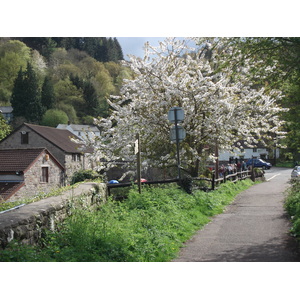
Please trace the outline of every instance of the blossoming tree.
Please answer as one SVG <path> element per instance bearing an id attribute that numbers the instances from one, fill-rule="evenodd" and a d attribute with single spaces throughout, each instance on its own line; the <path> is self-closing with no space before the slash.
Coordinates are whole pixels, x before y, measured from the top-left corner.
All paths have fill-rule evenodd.
<path id="1" fill-rule="evenodd" d="M 134 161 L 134 144 L 136 133 L 140 134 L 142 141 L 142 154 L 144 167 L 176 165 L 175 146 L 170 142 L 169 135 L 171 125 L 167 118 L 169 109 L 176 106 L 182 108 L 185 112 L 185 118 L 182 125 L 186 131 L 186 137 L 180 146 L 180 151 L 182 166 L 191 176 L 198 176 L 200 167 L 206 163 L 205 159 L 209 156 L 213 160 L 215 144 L 221 149 L 231 150 L 234 146 L 243 147 L 237 142 L 243 140 L 250 146 L 272 137 L 272 133 L 281 135 L 280 129 L 282 124 L 278 116 L 282 109 L 276 104 L 281 95 L 276 91 L 266 92 L 264 88 L 253 88 L 247 78 L 247 61 L 234 75 L 228 63 L 224 65 L 224 57 L 219 51 L 231 51 L 229 47 L 224 48 L 220 40 L 214 40 L 211 44 L 197 38 L 198 50 L 189 47 L 187 41 L 168 38 L 156 48 L 145 43 L 145 54 L 143 59 L 131 55 L 129 64 L 135 74 L 135 78 L 131 80 L 125 80 L 120 96 L 108 100 L 112 109 L 110 117 L 96 120 L 96 124 L 102 128 L 102 137 L 90 141 L 94 147 L 94 161 L 105 160 L 106 164 L 99 164 L 98 168 L 109 168 L 115 165 L 116 160 Z"/>

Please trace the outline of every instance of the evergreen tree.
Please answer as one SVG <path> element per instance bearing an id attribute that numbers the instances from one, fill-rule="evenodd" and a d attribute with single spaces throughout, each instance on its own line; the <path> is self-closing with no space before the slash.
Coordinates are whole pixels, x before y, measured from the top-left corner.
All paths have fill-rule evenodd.
<path id="1" fill-rule="evenodd" d="M 29 47 L 36 50 L 42 55 L 48 59 L 49 59 L 50 55 L 54 52 L 55 48 L 57 45 L 55 41 L 50 37 L 24 37 L 20 38 L 16 38 L 26 44 Z"/>
<path id="2" fill-rule="evenodd" d="M 76 89 L 80 89 L 84 87 L 84 85 L 83 81 L 78 75 L 70 74 L 70 80 L 73 84 L 74 85 L 78 88 Z"/>
<path id="3" fill-rule="evenodd" d="M 25 117 L 29 121 L 35 123 L 39 123 L 45 111 L 45 110 L 42 105 L 41 100 L 40 92 L 38 84 L 38 80 L 36 74 L 33 69 L 31 64 L 29 63 L 28 63 L 26 72 L 25 73 L 24 84 L 25 88 L 24 99 L 27 104 L 28 104 Z"/>
<path id="4" fill-rule="evenodd" d="M 49 76 L 46 76 L 42 87 L 41 98 L 41 103 L 42 105 L 45 109 L 46 110 L 53 108 L 55 100 L 55 97 L 54 88 Z"/>
<path id="5" fill-rule="evenodd" d="M 26 72 L 25 70 L 23 73 L 21 68 L 15 81 L 15 82 L 11 99 L 11 103 L 14 110 L 14 117 L 23 117 L 29 122 L 35 123 L 39 123 L 45 110 L 42 105 L 41 100 L 37 77 L 30 63 L 28 63 Z"/>
<path id="6" fill-rule="evenodd" d="M 114 38 L 114 41 L 117 53 L 117 60 L 124 60 L 123 52 L 121 46 L 118 41 L 117 38 Z"/>
<path id="7" fill-rule="evenodd" d="M 10 101 L 13 108 L 14 117 L 18 117 L 23 116 L 24 112 L 26 108 L 26 104 L 23 100 L 23 94 L 25 89 L 24 84 L 24 79 L 23 81 L 24 74 L 21 67 L 15 80 L 12 92 L 11 101 Z"/>
<path id="8" fill-rule="evenodd" d="M 92 116 L 96 116 L 97 111 L 99 107 L 99 103 L 96 91 L 93 85 L 90 81 L 87 81 L 84 85 L 83 96 L 86 102 L 87 106 L 86 105 L 87 110 L 87 114 Z"/>

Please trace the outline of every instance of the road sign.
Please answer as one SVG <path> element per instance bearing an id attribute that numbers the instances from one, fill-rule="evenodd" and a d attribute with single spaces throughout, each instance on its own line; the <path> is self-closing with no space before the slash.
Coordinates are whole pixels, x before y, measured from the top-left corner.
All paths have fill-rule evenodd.
<path id="1" fill-rule="evenodd" d="M 139 150 L 139 140 L 137 139 L 134 144 L 134 151 L 135 155 L 138 154 Z"/>
<path id="2" fill-rule="evenodd" d="M 177 120 L 177 122 L 183 122 L 184 118 L 184 110 L 182 108 L 178 107 L 174 107 L 170 109 L 168 113 L 168 119 L 171 123 L 175 123 L 176 118 Z"/>
<path id="3" fill-rule="evenodd" d="M 184 138 L 185 140 L 186 135 L 186 131 L 185 130 L 182 126 L 178 125 L 177 124 L 178 136 L 178 141 L 181 142 Z M 175 125 L 171 127 L 170 132 L 170 138 L 172 142 L 176 142 L 176 127 Z"/>

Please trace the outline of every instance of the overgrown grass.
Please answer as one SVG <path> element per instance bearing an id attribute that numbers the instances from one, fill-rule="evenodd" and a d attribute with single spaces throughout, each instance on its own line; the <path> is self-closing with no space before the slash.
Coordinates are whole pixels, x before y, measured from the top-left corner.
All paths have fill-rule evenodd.
<path id="1" fill-rule="evenodd" d="M 145 187 L 140 195 L 135 188 L 130 190 L 127 201 L 119 202 L 110 200 L 95 210 L 75 210 L 71 217 L 69 217 L 59 231 L 54 233 L 48 232 L 40 247 L 21 246 L 17 243 L 13 243 L 0 253 L 0 261 L 74 261 L 81 262 L 85 261 L 114 262 L 162 262 L 169 261 L 176 257 L 183 242 L 187 240 L 198 230 L 210 221 L 210 217 L 223 211 L 224 207 L 233 201 L 236 195 L 253 184 L 249 179 L 235 184 L 228 182 L 215 191 L 207 193 L 198 190 L 193 195 L 188 194 L 178 187 Z"/>
<path id="2" fill-rule="evenodd" d="M 40 200 L 48 197 L 57 196 L 61 194 L 66 191 L 73 189 L 71 188 L 76 188 L 79 184 L 78 182 L 77 184 L 65 186 L 60 188 L 54 189 L 48 193 L 42 192 L 37 193 L 35 196 L 26 198 L 19 200 L 11 202 L 6 202 L 0 203 L 0 211 L 4 211 L 12 208 L 22 204 L 28 204 L 39 201 Z"/>
<path id="3" fill-rule="evenodd" d="M 300 239 L 300 182 L 298 181 L 292 181 L 292 184 L 288 192 L 287 196 L 285 200 L 285 208 L 288 213 L 291 217 L 292 221 L 292 225 L 291 232 L 293 234 L 299 239 Z"/>

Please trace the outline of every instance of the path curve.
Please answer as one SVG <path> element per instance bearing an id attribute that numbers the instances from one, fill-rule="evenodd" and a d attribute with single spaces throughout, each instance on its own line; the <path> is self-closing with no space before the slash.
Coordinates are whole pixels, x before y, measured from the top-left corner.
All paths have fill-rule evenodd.
<path id="1" fill-rule="evenodd" d="M 265 173 L 267 181 L 253 186 L 247 190 L 238 195 L 236 199 L 232 204 L 228 206 L 224 213 L 216 216 L 201 230 L 196 233 L 192 239 L 186 242 L 175 262 L 202 262 L 206 261 L 217 262 L 291 262 L 300 261 L 298 249 L 294 238 L 289 235 L 289 230 L 291 225 L 287 215 L 284 210 L 283 206 L 284 200 L 284 192 L 289 187 L 288 180 L 290 179 L 291 169 L 279 168 L 273 168 Z"/>

